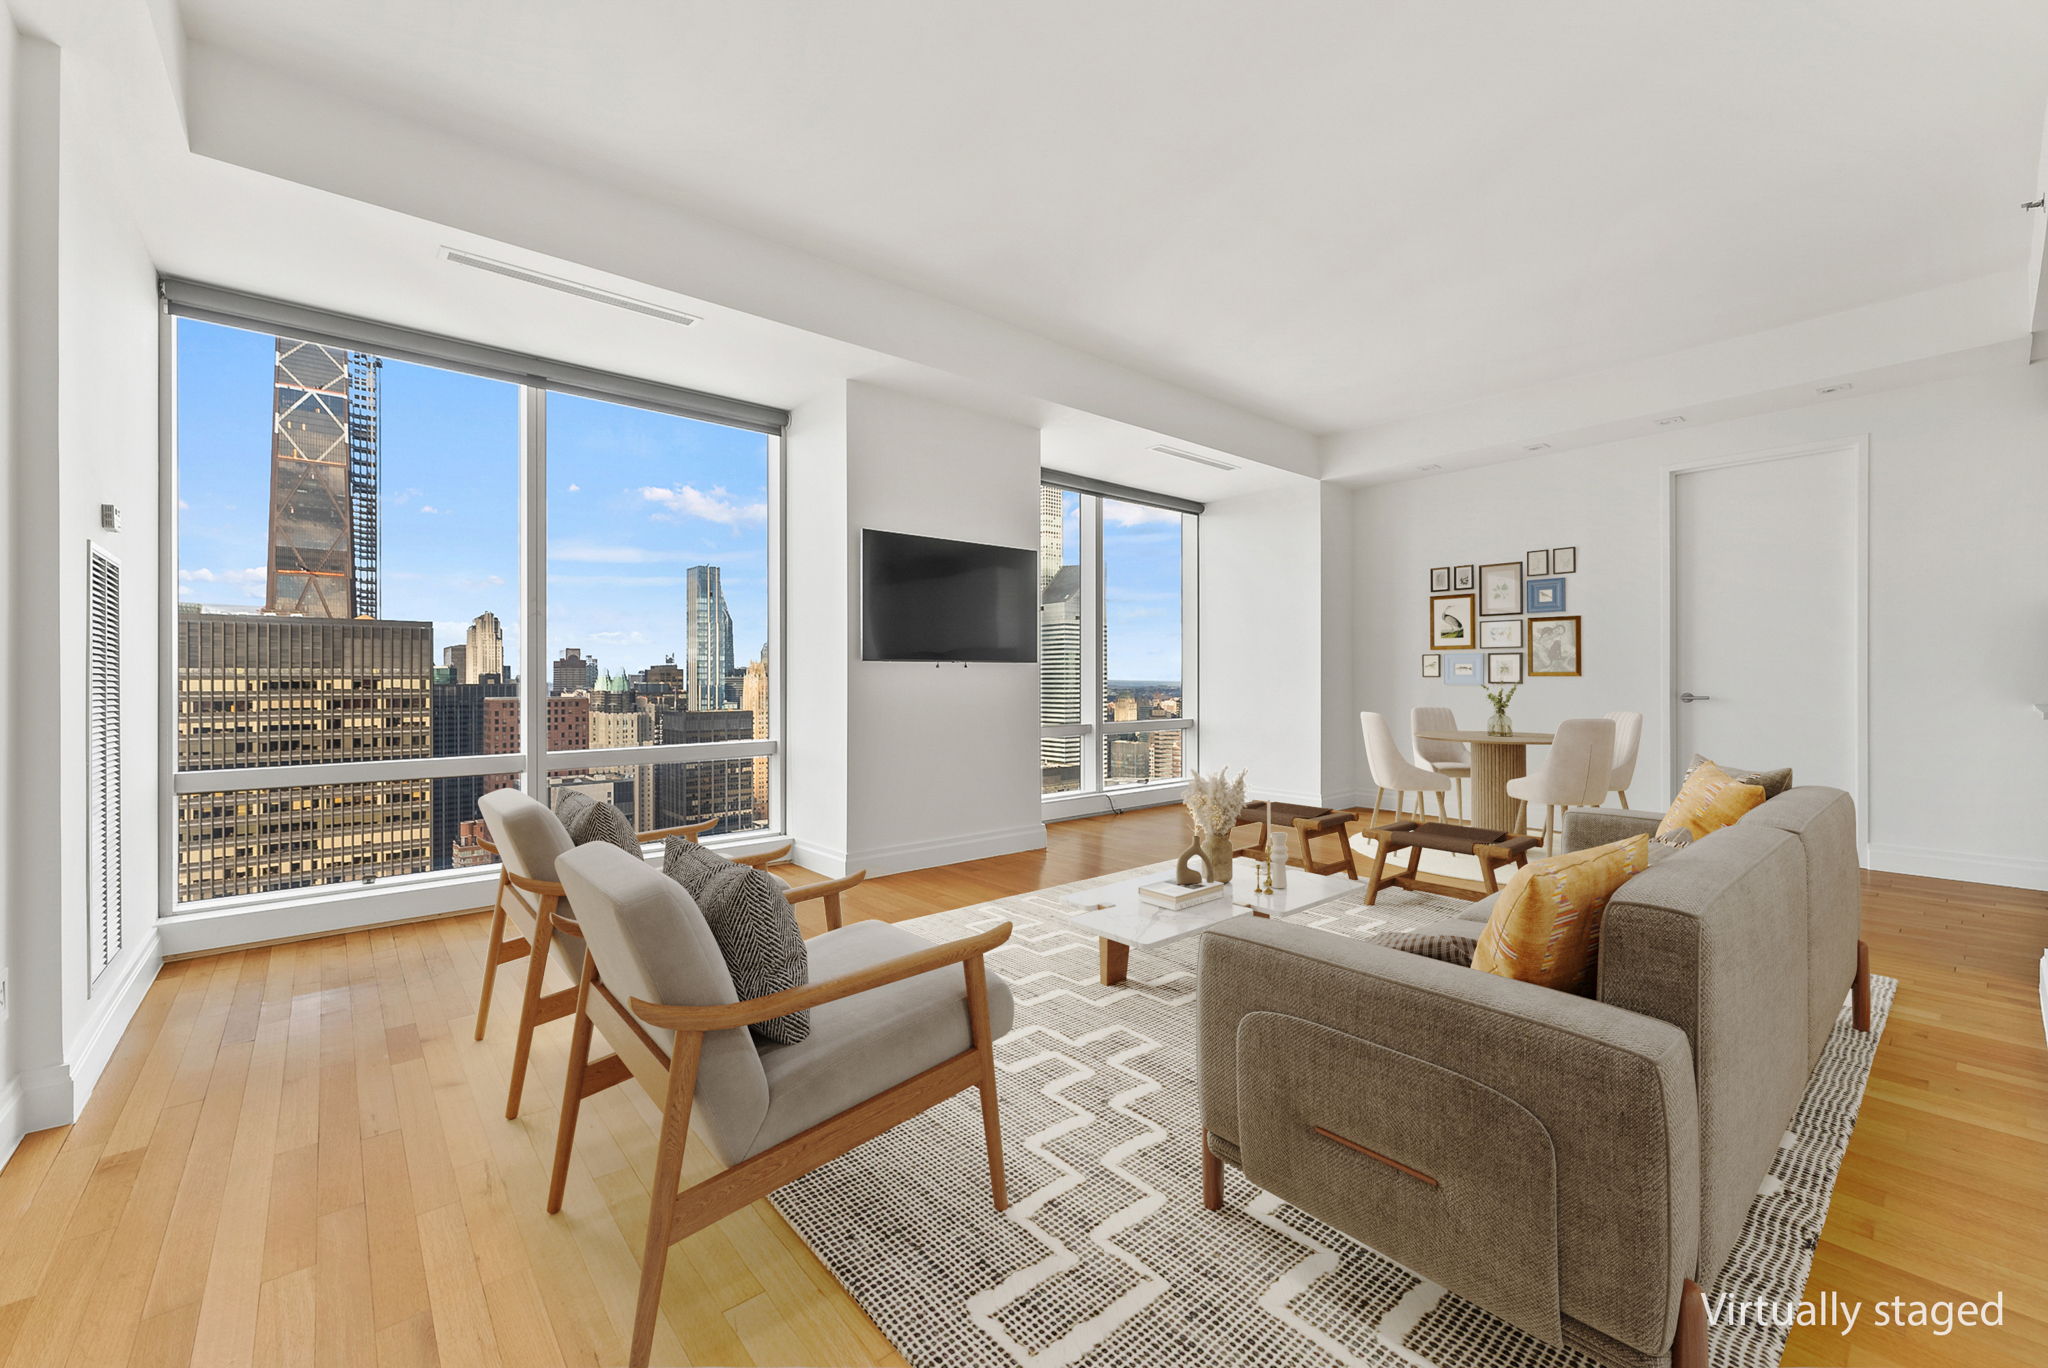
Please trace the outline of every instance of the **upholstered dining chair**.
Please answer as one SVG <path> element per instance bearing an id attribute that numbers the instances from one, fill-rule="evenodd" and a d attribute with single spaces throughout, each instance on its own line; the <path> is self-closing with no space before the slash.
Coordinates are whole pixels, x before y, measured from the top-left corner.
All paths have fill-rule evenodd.
<path id="1" fill-rule="evenodd" d="M 1400 817 L 1407 793 L 1414 792 L 1417 800 L 1416 813 L 1422 816 L 1425 806 L 1423 794 L 1435 792 L 1440 815 L 1446 817 L 1445 796 L 1452 782 L 1448 775 L 1410 763 L 1402 753 L 1385 715 L 1363 710 L 1360 717 L 1369 767 L 1376 786 L 1372 824 L 1377 825 L 1381 797 L 1388 789 L 1396 792 L 1396 819 Z"/>
<path id="2" fill-rule="evenodd" d="M 583 938 L 575 1017 L 547 1210 L 561 1210 L 581 1100 L 630 1077 L 663 1108 L 629 1364 L 641 1368 L 649 1362 L 669 1246 L 966 1089 L 978 1088 L 993 1204 L 1007 1207 L 993 1045 L 1014 1023 L 1014 1003 L 1006 982 L 985 967 L 985 956 L 1010 937 L 1011 923 L 936 944 L 891 923 L 864 920 L 808 939 L 810 983 L 742 1002 L 709 925 L 683 886 L 614 846 L 592 843 L 561 855 L 556 867 L 578 918 L 561 933 Z M 726 1169 L 679 1192 L 693 1114 Z M 796 1044 L 759 1043 L 749 1027 L 802 1009 L 812 1014 L 808 1035 Z M 614 1053 L 590 1059 L 592 1033 L 602 1034 Z"/>
<path id="3" fill-rule="evenodd" d="M 534 1029 L 574 1011 L 574 980 L 581 968 L 581 941 L 556 941 L 557 920 L 572 917 L 556 875 L 556 860 L 575 846 L 564 825 L 547 806 L 518 790 L 509 788 L 486 793 L 477 802 L 489 834 L 478 843 L 500 859 L 500 874 L 485 956 L 474 1039 L 484 1039 L 498 967 L 525 958 L 528 966 L 522 997 L 506 1111 L 507 1120 L 518 1116 Z M 865 879 L 865 870 L 843 879 L 807 885 L 788 894 L 792 901 L 823 899 L 828 925 L 837 927 L 841 913 L 839 895 Z M 693 841 L 716 820 L 641 833 L 637 838 L 644 844 L 680 835 Z M 571 979 L 571 986 L 547 993 L 543 984 L 551 952 Z M 736 861 L 760 867 L 788 856 L 791 845 Z M 507 936 L 507 919 L 515 931 Z"/>
<path id="4" fill-rule="evenodd" d="M 1557 810 L 1580 806 L 1597 806 L 1604 800 L 1612 777 L 1616 724 L 1611 718 L 1568 719 L 1557 726 L 1544 767 L 1535 773 L 1506 781 L 1506 793 L 1517 801 L 1514 831 L 1525 831 L 1530 803 L 1545 804 L 1546 816 L 1542 832 L 1542 847 L 1549 852 L 1557 824 Z"/>
<path id="5" fill-rule="evenodd" d="M 1458 726 L 1452 709 L 1439 706 L 1422 706 L 1411 709 L 1411 739 L 1417 759 L 1427 768 L 1452 778 L 1455 793 L 1457 814 L 1460 821 L 1465 818 L 1464 786 L 1472 771 L 1472 758 L 1469 747 L 1459 742 L 1426 739 L 1421 733 L 1428 731 L 1456 731 Z"/>
<path id="6" fill-rule="evenodd" d="M 1627 789 L 1632 781 L 1638 755 L 1644 718 L 1640 712 L 1616 711 L 1605 714 L 1616 726 L 1613 772 L 1608 785 L 1610 791 L 1620 794 L 1622 808 L 1629 808 Z"/>

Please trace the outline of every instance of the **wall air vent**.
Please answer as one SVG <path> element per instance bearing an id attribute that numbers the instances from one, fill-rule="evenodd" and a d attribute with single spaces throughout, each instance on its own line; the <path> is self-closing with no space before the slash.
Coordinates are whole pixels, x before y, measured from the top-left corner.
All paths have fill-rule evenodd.
<path id="1" fill-rule="evenodd" d="M 701 321 L 699 317 L 628 296 L 459 249 L 443 246 L 439 254 L 446 261 L 685 326 L 693 325 Z"/>
<path id="2" fill-rule="evenodd" d="M 123 934 L 122 895 L 121 610 L 119 562 L 97 545 L 89 543 L 87 622 L 88 635 L 87 704 L 87 855 L 88 863 L 87 938 L 90 985 L 120 955 Z"/>
<path id="3" fill-rule="evenodd" d="M 1155 445 L 1149 449 L 1154 452 L 1223 471 L 1236 471 L 1238 466 L 1213 457 L 1166 445 Z"/>

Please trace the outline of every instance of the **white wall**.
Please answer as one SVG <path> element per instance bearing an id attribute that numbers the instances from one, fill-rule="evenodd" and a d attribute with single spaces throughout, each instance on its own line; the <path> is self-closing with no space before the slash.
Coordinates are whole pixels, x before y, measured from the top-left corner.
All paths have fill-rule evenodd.
<path id="1" fill-rule="evenodd" d="M 1833 403 L 1600 446 L 1566 454 L 1362 489 L 1357 497 L 1357 705 L 1390 713 L 1404 735 L 1407 709 L 1422 702 L 1448 704 L 1476 724 L 1486 707 L 1480 690 L 1419 679 L 1430 567 L 1515 559 L 1531 548 L 1577 545 L 1580 570 L 1570 578 L 1568 610 L 1584 617 L 1586 674 L 1576 679 L 1531 679 L 1514 700 L 1516 721 L 1534 727 L 1626 707 L 1645 712 L 1645 741 L 1633 801 L 1651 807 L 1669 799 L 1669 701 L 1662 696 L 1666 471 L 1706 460 L 1867 437 L 1870 457 L 1868 863 L 1878 869 L 2048 889 L 2048 722 L 2030 705 L 2048 698 L 2048 554 L 2041 530 L 2048 494 L 2048 366 L 1985 372 Z"/>
<path id="2" fill-rule="evenodd" d="M 934 665 L 859 661 L 858 553 L 861 529 L 869 528 L 1036 549 L 1039 448 L 1037 430 L 871 384 L 851 381 L 842 392 L 797 408 L 788 439 L 789 742 L 785 765 L 790 831 L 806 864 L 836 872 L 862 867 L 877 875 L 1044 846 L 1039 800 L 1037 666 L 1009 664 Z"/>
<path id="3" fill-rule="evenodd" d="M 1355 783 L 1349 749 L 1331 729 L 1351 708 L 1350 499 L 1341 489 L 1305 479 L 1245 495 L 1210 501 L 1201 518 L 1198 544 L 1200 556 L 1198 750 L 1202 770 L 1245 768 L 1251 797 L 1313 804 L 1350 802 Z"/>

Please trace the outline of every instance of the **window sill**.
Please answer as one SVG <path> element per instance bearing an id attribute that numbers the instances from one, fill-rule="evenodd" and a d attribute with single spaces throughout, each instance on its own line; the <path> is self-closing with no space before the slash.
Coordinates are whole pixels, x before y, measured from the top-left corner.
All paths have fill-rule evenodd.
<path id="1" fill-rule="evenodd" d="M 1185 779 L 1138 785 L 1124 786 L 1097 792 L 1044 795 L 1041 805 L 1043 820 L 1051 822 L 1173 804 L 1183 800 L 1188 789 Z"/>

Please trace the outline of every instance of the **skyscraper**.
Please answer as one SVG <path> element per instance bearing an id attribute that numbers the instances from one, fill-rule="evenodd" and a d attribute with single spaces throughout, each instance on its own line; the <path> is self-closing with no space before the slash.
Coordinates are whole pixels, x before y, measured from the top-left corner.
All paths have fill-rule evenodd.
<path id="1" fill-rule="evenodd" d="M 1041 590 L 1064 563 L 1064 491 L 1050 486 L 1041 486 L 1040 535 L 1041 539 L 1039 577 Z"/>
<path id="2" fill-rule="evenodd" d="M 505 672 L 502 626 L 494 613 L 486 611 L 475 617 L 468 629 L 464 651 L 462 683 L 503 682 L 509 677 Z"/>
<path id="3" fill-rule="evenodd" d="M 188 604 L 178 612 L 178 768 L 182 771 L 418 757 L 432 754 L 430 711 L 432 624 L 208 611 Z M 178 897 L 188 901 L 428 870 L 432 865 L 430 783 L 417 778 L 179 795 Z"/>
<path id="4" fill-rule="evenodd" d="M 726 708 L 727 677 L 732 667 L 732 621 L 722 590 L 720 567 L 702 565 L 689 567 L 686 573 L 687 689 L 688 707 L 697 711 L 712 711 Z"/>
<path id="5" fill-rule="evenodd" d="M 436 756 L 466 756 L 486 754 L 485 699 L 492 698 L 515 699 L 517 684 L 508 683 L 469 684 L 455 682 L 434 684 L 431 691 L 432 754 Z M 478 819 L 476 800 L 493 786 L 486 776 L 474 775 L 431 779 L 432 817 L 431 868 L 445 868 L 462 863 L 457 850 L 465 828 Z"/>
<path id="6" fill-rule="evenodd" d="M 280 337 L 275 342 L 266 611 L 330 619 L 378 616 L 379 507 L 378 379 L 381 361 L 374 357 Z"/>
<path id="7" fill-rule="evenodd" d="M 740 696 L 741 711 L 752 717 L 752 738 L 759 740 L 768 737 L 770 724 L 767 648 L 764 644 L 759 658 L 747 666 Z M 761 823 L 766 823 L 769 816 L 769 757 L 761 756 L 752 759 L 754 813 Z"/>
<path id="8" fill-rule="evenodd" d="M 597 688 L 599 674 L 599 661 L 594 657 L 585 657 L 579 648 L 565 648 L 564 655 L 553 662 L 551 674 L 552 692 L 565 693 Z"/>

